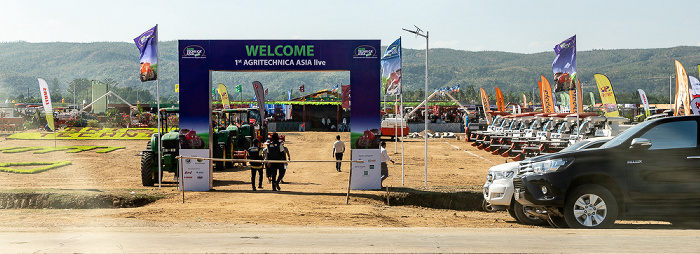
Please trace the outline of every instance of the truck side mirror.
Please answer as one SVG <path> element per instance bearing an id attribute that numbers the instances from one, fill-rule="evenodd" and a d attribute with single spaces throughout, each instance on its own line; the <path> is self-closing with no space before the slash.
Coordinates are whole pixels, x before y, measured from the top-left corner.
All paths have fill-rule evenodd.
<path id="1" fill-rule="evenodd" d="M 630 149 L 642 150 L 646 150 L 650 148 L 652 146 L 652 142 L 648 139 L 644 138 L 634 138 L 631 143 L 630 145 Z"/>

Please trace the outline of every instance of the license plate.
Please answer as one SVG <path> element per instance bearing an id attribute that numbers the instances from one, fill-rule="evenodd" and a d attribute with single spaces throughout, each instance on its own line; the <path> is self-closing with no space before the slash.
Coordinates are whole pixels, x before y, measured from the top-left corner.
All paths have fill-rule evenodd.
<path id="1" fill-rule="evenodd" d="M 520 189 L 518 188 L 515 189 L 514 198 L 517 200 L 521 199 L 520 198 Z"/>

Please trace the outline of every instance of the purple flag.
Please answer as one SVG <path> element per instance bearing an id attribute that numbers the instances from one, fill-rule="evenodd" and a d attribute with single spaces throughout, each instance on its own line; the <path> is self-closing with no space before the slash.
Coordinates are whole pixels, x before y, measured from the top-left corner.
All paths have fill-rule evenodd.
<path id="1" fill-rule="evenodd" d="M 140 63 L 141 67 L 140 72 L 140 80 L 144 82 L 152 80 L 157 80 L 157 24 L 156 26 L 143 33 L 139 36 L 134 39 L 136 45 L 140 52 Z"/>

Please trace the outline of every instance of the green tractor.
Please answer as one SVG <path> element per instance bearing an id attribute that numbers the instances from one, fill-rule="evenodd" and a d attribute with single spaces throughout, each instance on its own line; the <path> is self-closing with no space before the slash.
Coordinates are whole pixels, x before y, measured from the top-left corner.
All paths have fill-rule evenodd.
<path id="1" fill-rule="evenodd" d="M 245 150 L 250 147 L 253 139 L 257 138 L 256 125 L 259 121 L 259 115 L 256 110 L 245 108 L 239 108 L 235 109 L 226 109 L 213 111 L 215 121 L 214 132 L 214 136 L 216 143 L 213 150 L 213 158 L 237 159 L 241 159 L 245 158 Z M 232 162 L 220 162 L 213 162 L 218 171 L 234 166 Z"/>
<path id="2" fill-rule="evenodd" d="M 159 113 L 161 117 L 161 126 L 162 140 L 157 133 L 153 135 L 147 145 L 146 149 L 141 152 L 141 174 L 143 186 L 152 186 L 160 179 L 162 179 L 162 175 L 158 176 L 158 163 L 157 158 L 161 159 L 161 168 L 163 172 L 172 172 L 178 175 L 178 161 L 176 158 L 179 154 L 179 149 L 203 149 L 205 146 L 205 141 L 192 130 L 179 130 L 178 123 L 168 123 L 168 117 L 179 113 L 179 108 L 162 108 Z M 162 142 L 162 155 L 158 151 L 158 144 Z"/>

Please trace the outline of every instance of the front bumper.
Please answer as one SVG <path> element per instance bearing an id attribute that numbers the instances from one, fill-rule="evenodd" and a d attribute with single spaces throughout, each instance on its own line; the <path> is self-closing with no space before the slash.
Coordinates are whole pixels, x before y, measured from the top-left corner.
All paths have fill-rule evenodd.
<path id="1" fill-rule="evenodd" d="M 559 176 L 559 173 L 554 172 L 541 175 L 518 175 L 513 179 L 514 193 L 514 200 L 525 206 L 540 207 L 563 207 L 565 199 L 568 182 L 561 181 L 561 179 L 569 179 L 567 178 Z"/>
<path id="2" fill-rule="evenodd" d="M 483 194 L 485 200 L 495 207 L 502 208 L 497 210 L 502 210 L 510 206 L 512 200 L 514 188 L 513 187 L 512 179 L 500 179 L 492 182 L 488 182 L 484 185 Z"/>

